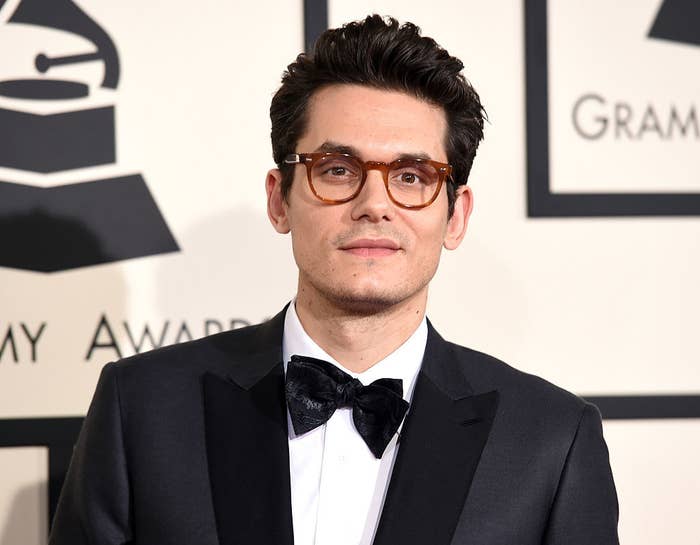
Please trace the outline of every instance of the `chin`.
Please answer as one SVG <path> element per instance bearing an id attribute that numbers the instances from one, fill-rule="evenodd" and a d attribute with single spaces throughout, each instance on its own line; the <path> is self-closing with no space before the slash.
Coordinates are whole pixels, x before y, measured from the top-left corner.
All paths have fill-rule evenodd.
<path id="1" fill-rule="evenodd" d="M 336 305 L 351 314 L 361 316 L 366 316 L 380 314 L 389 309 L 400 301 L 393 299 L 378 297 L 355 297 L 347 295 L 339 297 L 335 299 Z"/>
<path id="2" fill-rule="evenodd" d="M 379 314 L 410 298 L 414 294 L 387 290 L 373 289 L 353 289 L 346 287 L 341 289 L 335 288 L 326 291 L 326 297 L 336 306 L 352 314 L 361 316 Z"/>

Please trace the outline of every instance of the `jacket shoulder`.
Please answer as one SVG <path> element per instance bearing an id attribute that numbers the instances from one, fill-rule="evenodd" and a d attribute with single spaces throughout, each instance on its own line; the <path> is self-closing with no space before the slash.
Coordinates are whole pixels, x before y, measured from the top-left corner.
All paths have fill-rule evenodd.
<path id="1" fill-rule="evenodd" d="M 228 357 L 249 347 L 257 332 L 264 324 L 257 324 L 223 332 L 217 333 L 193 340 L 161 347 L 129 356 L 115 362 L 116 366 L 124 369 L 147 365 L 151 366 L 184 364 L 189 366 L 203 358 L 215 358 Z"/>
<path id="2" fill-rule="evenodd" d="M 187 382 L 208 372 L 224 376 L 234 373 L 241 369 L 254 366 L 261 360 L 269 361 L 277 358 L 278 353 L 281 361 L 281 341 L 283 318 L 282 312 L 272 320 L 259 324 L 219 333 L 195 340 L 164 347 L 134 355 L 108 365 L 121 383 L 138 388 L 139 383 L 144 386 L 157 384 L 161 388 Z"/>
<path id="3" fill-rule="evenodd" d="M 501 410 L 510 414 L 516 419 L 541 420 L 551 422 L 568 423 L 575 426 L 582 417 L 586 407 L 598 411 L 593 406 L 577 395 L 538 376 L 521 371 L 495 357 L 485 353 L 452 343 L 447 342 L 449 349 L 475 391 L 480 392 L 498 390 L 500 397 Z"/>

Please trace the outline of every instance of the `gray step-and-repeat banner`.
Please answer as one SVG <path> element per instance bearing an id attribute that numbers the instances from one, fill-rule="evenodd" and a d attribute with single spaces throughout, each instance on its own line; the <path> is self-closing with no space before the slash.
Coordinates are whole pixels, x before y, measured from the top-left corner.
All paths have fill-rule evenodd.
<path id="1" fill-rule="evenodd" d="M 698 334 L 700 295 L 700 6 L 695 0 L 501 0 L 493 1 L 341 0 L 232 2 L 214 1 L 0 0 L 0 545 L 43 544 L 73 443 L 104 362 L 266 319 L 294 295 L 296 272 L 288 241 L 268 227 L 263 183 L 270 161 L 268 106 L 284 68 L 320 30 L 376 12 L 415 22 L 466 63 L 466 74 L 482 96 L 490 121 L 471 179 L 477 205 L 466 241 L 459 251 L 446 255 L 431 289 L 430 317 L 446 338 L 490 353 L 594 401 L 601 409 L 621 506 L 620 532 L 622 543 L 697 545 L 700 483 L 700 353 Z"/>

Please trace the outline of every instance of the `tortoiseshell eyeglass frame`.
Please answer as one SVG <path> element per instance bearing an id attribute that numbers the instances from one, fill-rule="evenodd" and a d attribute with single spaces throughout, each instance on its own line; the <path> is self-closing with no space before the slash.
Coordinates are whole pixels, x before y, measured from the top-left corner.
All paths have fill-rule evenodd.
<path id="1" fill-rule="evenodd" d="M 381 172 L 388 196 L 393 203 L 401 208 L 414 210 L 425 208 L 436 200 L 445 181 L 452 172 L 452 166 L 446 163 L 420 158 L 398 159 L 389 163 L 374 161 L 363 161 L 353 155 L 334 152 L 315 152 L 313 153 L 296 153 L 287 155 L 284 160 L 284 164 L 302 164 L 306 166 L 308 184 L 314 196 L 321 201 L 327 204 L 341 204 L 353 200 L 362 190 L 366 181 L 368 170 L 377 170 Z M 319 160 L 334 157 L 341 157 L 353 160 L 362 168 L 362 176 L 356 191 L 351 195 L 342 199 L 328 199 L 319 194 L 313 184 L 312 175 L 312 169 Z M 428 201 L 420 204 L 406 204 L 399 201 L 393 196 L 390 189 L 388 176 L 390 171 L 403 165 L 413 163 L 428 164 L 437 170 L 438 178 L 434 193 Z"/>

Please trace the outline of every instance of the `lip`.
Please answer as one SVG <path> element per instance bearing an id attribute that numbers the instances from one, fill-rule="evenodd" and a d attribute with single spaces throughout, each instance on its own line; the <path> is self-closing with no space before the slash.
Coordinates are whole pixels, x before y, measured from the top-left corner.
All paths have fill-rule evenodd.
<path id="1" fill-rule="evenodd" d="M 392 250 L 396 250 L 400 249 L 400 245 L 391 239 L 358 239 L 342 246 L 343 250 L 362 248 L 383 248 Z"/>
<path id="2" fill-rule="evenodd" d="M 390 239 L 357 239 L 342 246 L 341 250 L 345 251 L 354 255 L 365 257 L 379 257 L 392 255 L 401 249 L 400 245 L 396 242 Z"/>

